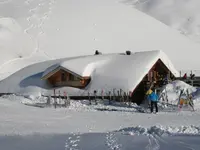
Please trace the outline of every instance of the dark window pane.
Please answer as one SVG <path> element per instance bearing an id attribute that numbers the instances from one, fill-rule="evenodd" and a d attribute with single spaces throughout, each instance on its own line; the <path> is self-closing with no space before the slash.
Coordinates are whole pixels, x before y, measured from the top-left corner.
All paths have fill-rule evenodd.
<path id="1" fill-rule="evenodd" d="M 62 81 L 66 81 L 66 74 L 64 73 L 61 74 L 61 79 Z"/>

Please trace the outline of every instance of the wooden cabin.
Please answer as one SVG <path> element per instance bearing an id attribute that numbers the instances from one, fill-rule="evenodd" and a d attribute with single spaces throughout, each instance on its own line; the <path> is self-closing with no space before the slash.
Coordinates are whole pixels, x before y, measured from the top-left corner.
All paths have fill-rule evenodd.
<path id="1" fill-rule="evenodd" d="M 87 96 L 87 92 L 94 93 L 94 90 L 97 91 L 97 96 L 101 96 L 101 91 L 103 90 L 105 94 L 109 93 L 114 96 L 118 95 L 113 91 L 122 91 L 128 93 L 132 93 L 131 96 L 132 101 L 138 104 L 142 103 L 145 98 L 145 94 L 152 84 L 154 85 L 154 88 L 159 88 L 166 84 L 168 80 L 173 80 L 175 76 L 178 73 L 171 62 L 163 52 L 158 50 L 150 51 L 123 54 L 107 54 L 99 55 L 85 56 L 68 59 L 52 66 L 51 66 L 45 70 L 42 76 L 42 79 L 47 81 L 54 87 L 69 87 L 78 88 L 77 90 L 73 89 L 70 94 L 72 96 L 80 96 L 80 89 L 82 89 L 81 97 Z"/>
<path id="2" fill-rule="evenodd" d="M 90 81 L 90 77 L 86 76 L 83 77 L 70 71 L 60 67 L 59 67 L 54 70 L 46 74 L 42 79 L 44 79 L 48 81 L 53 87 L 61 87 L 65 86 L 77 88 L 85 88 L 88 84 Z"/>

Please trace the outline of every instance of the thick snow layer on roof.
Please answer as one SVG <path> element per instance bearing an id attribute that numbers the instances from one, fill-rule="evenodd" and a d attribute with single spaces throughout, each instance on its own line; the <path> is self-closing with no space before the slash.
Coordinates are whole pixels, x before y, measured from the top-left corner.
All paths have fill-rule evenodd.
<path id="1" fill-rule="evenodd" d="M 106 90 L 111 90 L 114 88 L 118 89 L 122 89 L 126 91 L 131 91 L 135 89 L 136 87 L 151 68 L 156 62 L 159 58 L 164 62 L 174 74 L 178 74 L 174 68 L 170 68 L 172 65 L 168 60 L 163 54 L 162 52 L 158 51 L 150 51 L 148 52 L 140 52 L 129 56 L 125 55 L 119 55 L 109 56 L 111 57 L 111 61 L 102 67 L 96 70 L 91 82 L 90 89 L 94 89 L 97 87 Z"/>
<path id="2" fill-rule="evenodd" d="M 44 77 L 50 73 L 51 72 L 60 67 L 60 65 L 59 64 L 55 64 L 45 70 L 42 76 L 43 77 Z"/>
<path id="3" fill-rule="evenodd" d="M 0 90 L 4 93 L 10 92 L 11 93 L 32 93 L 49 93 L 49 89 L 52 93 L 53 92 L 52 88 L 45 80 L 41 80 L 41 77 L 47 74 L 58 66 L 65 68 L 73 72 L 82 76 L 91 76 L 91 82 L 86 88 L 82 90 L 74 88 L 68 87 L 60 88 L 61 92 L 66 91 L 71 95 L 87 95 L 87 93 L 96 89 L 99 93 L 101 90 L 108 91 L 115 89 L 122 89 L 127 92 L 134 89 L 139 83 L 142 79 L 155 63 L 160 58 L 172 72 L 175 75 L 179 74 L 174 68 L 167 56 L 161 51 L 157 50 L 154 51 L 138 52 L 131 55 L 116 54 L 112 54 L 96 55 L 75 57 L 63 59 L 53 60 L 40 63 L 29 66 L 17 72 L 6 79 L 0 82 Z"/>
<path id="4" fill-rule="evenodd" d="M 171 71 L 177 77 L 178 73 L 168 58 L 163 52 L 158 50 L 153 50 L 155 51 L 138 52 L 130 55 L 116 54 L 99 55 L 85 56 L 73 59 L 66 60 L 60 63 L 60 67 L 64 68 L 73 72 L 81 76 L 91 76 L 92 80 L 88 90 L 93 90 L 97 89 L 106 90 L 106 91 L 111 90 L 115 88 L 122 89 L 126 91 L 130 90 L 132 91 L 140 82 L 156 62 L 160 58 L 164 63 Z M 52 72 L 52 68 L 58 67 L 58 64 L 52 66 L 45 71 L 45 74 Z"/>
<path id="5" fill-rule="evenodd" d="M 68 60 L 61 63 L 60 66 L 69 70 L 81 76 L 91 76 L 92 72 L 96 69 L 105 64 L 105 65 L 108 63 L 106 62 L 110 60 L 110 56 L 112 59 L 113 55 L 93 55 L 95 56 L 90 56 L 84 57 L 73 59 Z"/>

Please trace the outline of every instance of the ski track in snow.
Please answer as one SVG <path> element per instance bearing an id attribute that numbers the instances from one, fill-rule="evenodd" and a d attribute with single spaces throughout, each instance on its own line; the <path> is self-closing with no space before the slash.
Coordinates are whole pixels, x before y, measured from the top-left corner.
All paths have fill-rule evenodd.
<path id="1" fill-rule="evenodd" d="M 39 44 L 38 37 L 43 34 L 44 34 L 44 31 L 42 29 L 42 25 L 44 24 L 45 20 L 47 20 L 52 12 L 53 7 L 56 2 L 55 0 L 47 0 L 49 1 L 43 0 L 38 1 L 40 2 L 37 6 L 30 9 L 29 11 L 30 15 L 27 18 L 28 26 L 24 31 L 24 33 L 28 35 L 30 37 L 31 41 L 35 41 L 35 46 L 33 51 L 29 56 L 25 57 L 28 58 L 32 57 L 35 53 L 39 51 Z M 0 66 L 0 68 L 1 68 L 6 65 L 22 58 L 15 58 L 11 60 L 9 60 Z M 43 6 L 45 6 L 48 5 L 48 8 L 46 12 L 41 15 L 38 13 L 37 12 L 42 9 L 43 9 Z M 23 3 L 26 5 L 28 5 L 27 8 L 30 4 L 31 7 L 31 3 L 35 1 L 31 0 L 27 0 Z M 33 30 L 37 29 L 35 30 L 39 30 L 38 31 L 35 37 L 29 33 Z M 0 2 L 0 4 L 2 4 L 10 2 L 12 0 L 8 0 L 6 1 Z M 48 54 L 44 53 L 47 57 L 51 57 Z"/>
<path id="2" fill-rule="evenodd" d="M 44 31 L 42 30 L 42 26 L 44 23 L 49 17 L 49 16 L 52 12 L 53 4 L 55 4 L 55 0 L 51 0 L 47 1 L 43 0 L 40 0 L 40 3 L 35 7 L 30 9 L 29 12 L 31 15 L 27 18 L 28 26 L 24 31 L 24 33 L 29 35 L 31 40 L 36 42 L 35 45 L 34 51 L 31 53 L 30 57 L 39 50 L 39 44 L 38 37 L 43 34 L 44 34 Z M 42 9 L 43 9 L 43 6 L 45 6 L 48 5 L 47 11 L 41 15 L 37 12 Z M 32 29 L 37 29 L 38 31 L 35 37 L 34 36 L 30 34 L 31 30 L 34 30 Z M 32 0 L 28 0 L 24 2 L 26 3 L 24 4 L 31 5 Z"/>
<path id="3" fill-rule="evenodd" d="M 66 139 L 65 150 L 79 150 L 80 149 L 78 145 L 80 141 L 80 135 L 78 134 L 71 134 L 73 135 L 69 136 L 67 140 Z"/>
<path id="4" fill-rule="evenodd" d="M 121 149 L 121 145 L 117 142 L 117 140 L 116 136 L 114 132 L 109 132 L 106 136 L 106 144 L 110 150 L 120 150 Z"/>
<path id="5" fill-rule="evenodd" d="M 156 135 L 150 134 L 148 136 L 149 143 L 146 147 L 146 150 L 160 150 L 161 146 L 160 146 L 159 142 L 164 143 L 167 145 L 169 145 L 167 144 L 173 145 L 173 144 L 181 148 L 182 149 L 195 150 L 197 150 L 191 147 L 193 146 L 187 143 L 182 141 L 177 141 L 179 142 L 175 141 L 175 142 L 172 141 L 169 143 L 166 141 L 161 137 Z"/>
<path id="6" fill-rule="evenodd" d="M 30 58 L 36 53 L 40 50 L 39 42 L 38 37 L 44 34 L 44 32 L 42 29 L 42 27 L 44 23 L 49 17 L 52 12 L 52 10 L 56 2 L 56 0 L 39 0 L 40 3 L 35 7 L 31 8 L 29 11 L 30 15 L 27 18 L 28 26 L 24 31 L 24 33 L 28 35 L 31 40 L 35 42 L 35 46 L 33 49 L 33 50 L 29 56 L 25 57 L 23 57 L 27 59 Z M 22 59 L 23 58 L 15 58 L 10 60 L 9 60 L 4 63 L 0 65 L 0 69 L 4 67 L 4 66 L 9 64 L 15 61 Z M 47 11 L 41 15 L 41 14 L 37 13 L 39 12 L 39 10 L 43 9 L 43 6 L 45 6 L 48 5 Z M 26 7 L 31 6 L 31 3 L 35 1 L 33 0 L 27 0 L 23 3 L 28 6 Z M 3 4 L 11 2 L 13 0 L 6 0 L 2 1 L 0 0 L 0 4 Z M 34 29 L 38 30 L 35 37 L 30 33 L 32 30 L 36 30 Z M 44 53 L 48 58 L 52 58 L 45 52 Z"/>
<path id="7" fill-rule="evenodd" d="M 148 139 L 149 143 L 146 147 L 146 150 L 159 150 L 160 149 L 160 145 L 159 142 L 156 137 L 154 137 L 151 133 L 149 136 L 148 134 Z"/>
<path id="8" fill-rule="evenodd" d="M 191 147 L 191 145 L 181 141 L 180 140 L 177 144 L 182 147 L 185 148 L 187 148 L 189 150 L 195 150 L 195 149 Z"/>
<path id="9" fill-rule="evenodd" d="M 41 35 L 45 34 L 43 30 L 42 31 L 42 27 L 44 23 L 48 18 L 49 20 L 49 17 L 52 12 L 52 10 L 56 2 L 56 0 L 47 0 L 49 1 L 44 0 L 40 0 L 41 3 L 38 4 L 38 6 L 31 9 L 29 11 L 31 14 L 32 15 L 28 17 L 27 20 L 29 24 L 29 26 L 28 28 L 24 30 L 24 33 L 28 34 L 33 41 L 35 40 L 35 47 L 33 51 L 30 55 L 29 57 L 33 56 L 34 54 L 40 50 L 39 41 L 38 39 L 40 35 Z M 39 18 L 40 14 L 37 14 L 37 10 L 38 11 L 44 6 L 45 6 L 48 5 L 48 8 L 46 12 L 42 14 Z M 33 29 L 38 29 L 38 32 L 36 36 L 34 37 L 33 37 L 28 33 Z M 32 24 L 30 23 L 32 18 L 32 20 L 36 19 L 37 20 L 36 23 L 32 23 Z M 27 0 L 27 3 L 29 4 L 34 0 Z M 45 51 L 44 53 L 47 57 L 51 58 Z"/>

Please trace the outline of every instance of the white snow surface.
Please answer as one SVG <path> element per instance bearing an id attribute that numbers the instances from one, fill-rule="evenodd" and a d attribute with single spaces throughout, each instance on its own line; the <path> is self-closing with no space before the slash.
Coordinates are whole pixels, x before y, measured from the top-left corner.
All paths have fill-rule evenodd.
<path id="1" fill-rule="evenodd" d="M 1 79 L 2 79 L 22 68 L 33 63 L 43 61 L 40 59 L 34 58 L 35 62 L 32 61 L 33 54 L 37 56 L 41 54 L 40 58 L 47 59 L 69 57 L 83 55 L 92 55 L 96 49 L 104 53 L 123 52 L 127 50 L 136 51 L 145 51 L 158 49 L 164 51 L 169 57 L 177 69 L 199 69 L 198 62 L 199 44 L 194 43 L 174 30 L 170 28 L 153 18 L 137 10 L 130 5 L 120 0 L 112 0 L 108 1 L 104 0 L 98 1 L 87 0 L 83 2 L 80 0 L 72 1 L 74 0 L 21 0 L 15 1 L 13 0 L 0 3 L 0 12 L 1 16 L 0 27 L 0 50 L 4 53 L 0 57 L 0 66 L 5 68 L 1 72 Z M 174 52 L 183 54 L 178 59 Z M 32 60 L 20 61 L 20 60 L 25 58 L 29 58 Z M 19 64 L 16 68 L 14 65 L 15 63 Z M 188 57 L 194 58 L 189 60 Z"/>
<path id="2" fill-rule="evenodd" d="M 193 40 L 197 42 L 200 42 L 200 27 L 199 29 L 200 22 L 200 18 L 199 20 L 200 15 L 199 11 L 200 3 L 198 0 L 151 0 L 128 0 L 125 2 L 131 3 L 139 10 L 140 10 L 153 17 L 159 20 L 169 26 L 177 30 L 182 34 L 187 36 Z"/>
<path id="3" fill-rule="evenodd" d="M 183 134 L 198 135 L 200 134 L 199 119 L 200 111 L 192 112 L 188 111 L 172 112 L 165 112 L 161 110 L 157 115 L 138 112 L 138 105 L 133 105 L 129 107 L 123 104 L 108 105 L 100 100 L 98 105 L 86 105 L 88 104 L 87 100 L 83 101 L 75 101 L 71 100 L 71 105 L 67 108 L 59 108 L 55 109 L 54 107 L 41 108 L 23 105 L 28 104 L 40 103 L 45 102 L 45 99 L 37 98 L 32 99 L 14 95 L 12 96 L 5 96 L 0 98 L 0 110 L 1 114 L 0 119 L 1 124 L 0 127 L 0 135 L 27 135 L 39 133 L 42 134 L 49 134 L 78 133 L 100 133 L 114 131 L 121 131 L 125 133 L 132 134 L 138 134 L 143 135 L 152 134 L 156 134 L 160 136 L 167 135 L 174 135 Z"/>
<path id="4" fill-rule="evenodd" d="M 138 105 L 132 103 L 129 107 L 126 103 L 113 102 L 109 105 L 108 100 L 97 100 L 98 104 L 95 106 L 93 101 L 91 106 L 88 100 L 78 101 L 70 100 L 70 106 L 63 108 L 57 107 L 56 110 L 53 106 L 41 108 L 32 106 L 35 104 L 43 104 L 47 102 L 47 98 L 41 96 L 29 95 L 25 97 L 24 96 L 10 95 L 5 95 L 0 98 L 0 148 L 7 150 L 16 149 L 52 149 L 52 147 L 58 149 L 71 149 L 75 148 L 86 149 L 90 148 L 103 149 L 127 149 L 126 146 L 139 149 L 154 149 L 159 150 L 172 148 L 179 150 L 184 150 L 189 148 L 198 149 L 198 141 L 200 133 L 199 119 L 200 111 L 200 102 L 198 97 L 195 101 L 195 112 L 188 111 L 180 111 L 176 110 L 168 111 L 159 107 L 159 113 L 157 114 L 144 113 Z M 196 92 L 194 88 L 180 81 L 176 81 L 173 83 L 174 87 L 167 85 L 167 90 L 175 93 L 177 89 L 189 89 Z M 63 102 L 59 99 L 57 99 L 58 104 Z M 55 102 L 52 98 L 51 103 Z M 94 142 L 87 142 L 92 140 Z"/>

